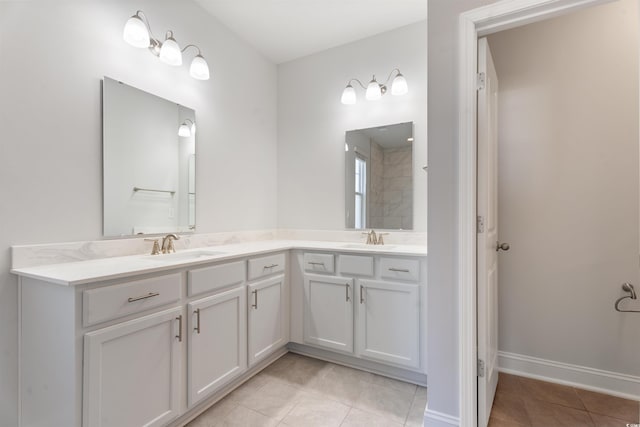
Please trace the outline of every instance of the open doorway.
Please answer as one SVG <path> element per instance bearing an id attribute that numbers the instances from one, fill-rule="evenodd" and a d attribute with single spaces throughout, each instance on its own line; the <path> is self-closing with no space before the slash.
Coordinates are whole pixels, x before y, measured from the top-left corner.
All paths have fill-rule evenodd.
<path id="1" fill-rule="evenodd" d="M 510 365 L 513 370 L 521 369 L 525 370 L 533 367 L 533 371 L 527 373 L 541 377 L 552 375 L 562 382 L 577 383 L 586 375 L 597 374 L 593 378 L 600 380 L 607 377 L 607 373 L 615 373 L 616 366 L 622 367 L 616 372 L 626 374 L 633 371 L 632 359 L 627 363 L 618 355 L 626 349 L 631 350 L 628 343 L 620 346 L 602 345 L 599 351 L 585 351 L 583 342 L 570 342 L 574 340 L 589 341 L 587 337 L 593 340 L 596 333 L 601 337 L 612 338 L 611 333 L 615 331 L 617 340 L 626 333 L 627 338 L 622 342 L 633 341 L 634 331 L 628 326 L 629 321 L 620 321 L 613 310 L 613 300 L 619 296 L 619 285 L 617 276 L 613 278 L 608 274 L 607 283 L 594 288 L 580 287 L 576 290 L 570 291 L 571 287 L 555 287 L 551 293 L 543 286 L 533 287 L 530 283 L 525 287 L 533 293 L 522 297 L 524 301 L 519 301 L 520 314 L 525 313 L 527 308 L 542 307 L 544 310 L 537 310 L 533 315 L 529 314 L 525 319 L 531 326 L 541 336 L 530 339 L 520 337 L 525 343 L 524 350 L 516 350 L 525 353 L 534 353 L 530 358 L 516 358 L 502 357 L 507 353 L 515 355 L 522 355 L 510 349 L 501 353 L 500 366 L 507 361 L 520 363 Z M 491 7 L 487 7 L 482 10 L 472 11 L 462 16 L 461 23 L 461 71 L 461 120 L 460 135 L 461 139 L 460 154 L 460 223 L 461 227 L 460 239 L 461 315 L 461 348 L 463 352 L 461 387 L 461 425 L 476 425 L 477 421 L 475 417 L 477 409 L 476 404 L 478 398 L 475 381 L 478 372 L 475 357 L 474 341 L 470 340 L 468 336 L 475 335 L 475 320 L 468 317 L 470 307 L 476 315 L 474 306 L 476 301 L 475 286 L 476 271 L 480 275 L 480 267 L 475 262 L 476 255 L 481 259 L 481 254 L 476 254 L 475 248 L 475 236 L 477 221 L 475 206 L 476 201 L 475 194 L 476 176 L 475 161 L 480 159 L 483 154 L 479 151 L 475 157 L 475 105 L 469 112 L 468 108 L 476 101 L 475 85 L 478 81 L 475 72 L 475 52 L 471 53 L 467 50 L 471 45 L 471 40 L 475 44 L 478 36 L 486 35 L 501 30 L 527 24 L 542 17 L 555 17 L 559 12 L 558 8 L 575 8 L 585 6 L 585 3 L 595 4 L 600 2 L 548 2 L 531 2 L 526 7 L 518 9 L 518 4 L 509 9 L 508 2 L 501 2 Z M 558 181 L 558 176 L 569 171 L 560 167 L 552 169 L 563 161 L 575 160 L 586 169 L 586 175 L 575 179 L 591 185 L 584 186 L 586 192 L 594 190 L 601 190 L 603 186 L 613 175 L 617 176 L 621 173 L 629 173 L 636 176 L 633 182 L 636 189 L 631 198 L 631 203 L 634 207 L 631 214 L 635 216 L 635 222 L 629 233 L 634 241 L 630 252 L 631 266 L 625 270 L 633 269 L 632 277 L 624 280 L 637 280 L 638 273 L 637 268 L 638 236 L 637 217 L 637 188 L 638 184 L 637 171 L 638 156 L 637 150 L 637 67 L 635 73 L 635 84 L 629 88 L 635 98 L 633 107 L 622 112 L 635 114 L 634 146 L 624 161 L 632 160 L 635 170 L 627 171 L 616 170 L 613 174 L 604 175 L 600 168 L 588 167 L 592 162 L 588 157 L 594 156 L 596 166 L 602 166 L 612 160 L 606 157 L 611 154 L 610 147 L 605 147 L 611 141 L 602 141 L 600 145 L 601 152 L 599 153 L 585 144 L 578 147 L 578 154 L 571 156 L 566 152 L 557 153 L 544 167 L 552 168 L 547 179 L 552 184 Z M 579 251 L 563 250 L 568 247 L 570 242 L 562 241 L 558 242 L 553 239 L 541 239 L 542 247 L 536 255 L 543 256 L 552 256 L 553 261 L 571 256 L 572 252 L 577 252 L 577 258 L 585 265 L 594 264 L 593 260 L 601 258 L 589 252 L 589 259 Z M 594 210 L 609 214 L 613 214 L 607 225 L 611 227 L 620 226 L 620 222 L 616 219 L 614 209 L 615 204 L 599 201 L 588 209 L 578 203 L 567 203 L 566 205 L 572 207 L 577 204 L 579 208 L 577 213 L 569 214 L 573 221 L 567 228 L 571 228 L 585 222 L 591 215 L 597 216 Z M 580 232 L 575 240 L 581 244 L 580 250 L 585 249 L 584 239 L 591 239 L 597 243 L 601 239 L 611 237 L 612 233 L 596 231 L 588 228 Z M 594 320 L 586 316 L 581 323 L 577 318 L 586 313 L 594 313 L 591 299 L 597 299 L 597 309 L 605 310 L 603 316 L 609 320 L 602 322 L 598 322 L 594 328 L 589 328 L 589 322 Z M 579 314 L 551 328 L 544 323 L 552 319 L 551 315 L 556 309 Z M 549 356 L 533 352 L 525 346 L 537 344 L 541 343 L 553 347 L 557 350 L 555 355 Z M 552 218 L 560 215 L 552 211 L 551 206 L 542 203 L 537 206 L 531 207 L 532 213 L 540 215 L 547 215 Z M 639 384 L 634 382 L 636 378 L 632 375 L 627 375 L 627 386 L 631 387 L 626 395 L 638 395 L 638 391 L 632 389 Z M 613 252 L 607 244 L 620 244 L 620 238 L 613 238 L 603 246 L 607 255 Z M 586 99 L 592 99 L 594 94 L 588 92 L 594 89 L 587 80 L 583 90 L 586 95 Z M 530 228 L 535 228 L 538 222 L 534 214 L 534 220 L 523 215 Z M 601 265 L 595 263 L 596 271 L 589 279 L 596 279 L 601 272 Z M 566 330 L 568 326 L 576 325 L 576 332 L 567 336 Z M 572 110 L 567 104 L 566 108 L 568 116 L 576 115 L 578 108 Z M 564 195 L 577 202 L 583 194 Z M 607 103 L 614 99 L 619 102 L 618 97 L 611 91 Z M 596 46 L 586 46 L 585 52 L 595 51 Z M 586 280 L 577 279 L 573 282 L 579 285 L 584 284 Z M 603 191 L 605 196 L 614 196 L 613 191 Z M 597 361 L 589 366 L 588 357 L 592 358 Z M 616 273 L 623 274 L 624 268 L 617 268 Z M 517 154 L 533 156 L 533 153 L 521 152 Z M 553 47 L 542 43 L 540 49 Z M 618 163 L 617 168 L 624 168 L 625 163 Z M 594 118 L 587 120 L 589 125 L 595 122 Z M 526 159 L 535 163 L 537 159 L 530 157 Z M 597 63 L 604 58 L 592 58 Z M 637 65 L 637 39 L 635 54 Z M 568 32 L 565 37 L 571 38 L 572 34 Z M 609 335 L 602 330 L 608 327 Z M 578 73 L 574 73 L 576 80 L 580 77 Z M 536 329 L 536 323 L 544 325 Z M 539 232 L 536 236 L 542 237 L 543 233 Z M 554 244 L 555 246 L 544 246 L 544 244 Z M 530 253 L 526 260 L 532 260 Z M 548 371 L 534 371 L 543 368 Z M 615 134 L 614 130 L 605 135 Z M 569 372 L 569 377 L 561 376 Z M 610 119 L 603 122 L 616 122 Z M 542 319 L 542 322 L 536 322 L 535 319 Z M 591 30 L 597 34 L 596 27 Z M 495 252 L 497 239 L 493 246 Z M 534 363 L 540 361 L 553 363 Z M 587 151 L 580 153 L 579 148 Z M 619 209 L 624 209 L 624 202 Z M 601 323 L 606 323 L 600 330 Z M 564 337 L 564 342 L 557 338 Z M 618 394 L 625 394 L 624 389 Z M 509 256 L 515 252 L 513 248 Z M 618 379 L 625 375 L 617 375 Z M 598 279 L 604 281 L 604 276 Z M 572 357 L 571 352 L 577 352 Z M 469 358 L 469 352 L 474 356 Z M 469 73 L 473 68 L 474 74 Z M 637 21 L 637 14 L 633 16 Z M 544 307 L 551 307 L 550 311 Z M 557 373 L 564 370 L 564 374 Z M 568 266 L 572 263 L 563 263 Z M 576 367 L 584 369 L 571 369 Z M 498 237 L 503 237 L 501 232 Z M 613 374 L 608 376 L 613 379 Z M 593 200 L 592 194 L 588 194 Z M 516 345 L 512 341 L 511 346 Z M 570 121 L 571 117 L 564 122 Z M 579 311 L 584 308 L 584 312 Z M 611 323 L 611 318 L 615 324 Z M 569 324 L 574 321 L 574 325 Z"/>

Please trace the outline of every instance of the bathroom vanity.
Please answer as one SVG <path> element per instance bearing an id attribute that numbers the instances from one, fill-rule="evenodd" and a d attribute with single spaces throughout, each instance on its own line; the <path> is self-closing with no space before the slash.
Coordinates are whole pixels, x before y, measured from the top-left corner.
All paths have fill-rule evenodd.
<path id="1" fill-rule="evenodd" d="M 139 255 L 15 268 L 11 271 L 20 276 L 20 417 L 22 426 L 177 426 L 185 423 L 285 353 L 291 351 L 426 385 L 426 249 L 419 246 L 369 246 L 343 243 L 275 240 L 186 250 L 164 255 Z"/>

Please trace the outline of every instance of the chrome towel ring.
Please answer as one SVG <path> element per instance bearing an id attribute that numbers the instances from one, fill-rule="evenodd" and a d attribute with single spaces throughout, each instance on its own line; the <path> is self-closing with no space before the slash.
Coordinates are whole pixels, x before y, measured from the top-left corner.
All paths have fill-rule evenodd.
<path id="1" fill-rule="evenodd" d="M 637 295 L 634 288 L 632 284 L 628 283 L 624 283 L 622 286 L 622 290 L 628 293 L 629 295 L 624 296 L 616 300 L 614 307 L 615 307 L 616 311 L 621 312 L 625 312 L 640 313 L 640 310 L 633 310 L 621 309 L 620 306 L 621 302 L 626 299 L 637 300 Z"/>

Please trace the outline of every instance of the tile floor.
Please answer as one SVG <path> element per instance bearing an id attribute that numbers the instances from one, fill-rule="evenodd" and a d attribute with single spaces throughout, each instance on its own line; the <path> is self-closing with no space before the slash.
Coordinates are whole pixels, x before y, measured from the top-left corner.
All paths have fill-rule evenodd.
<path id="1" fill-rule="evenodd" d="M 501 373 L 489 423 L 489 427 L 602 427 L 624 427 L 629 423 L 639 423 L 640 411 L 640 402 L 615 397 L 566 386 Z"/>
<path id="2" fill-rule="evenodd" d="M 422 426 L 423 413 L 427 400 L 426 388 L 299 355 L 288 353 L 251 379 L 191 422 L 187 427 L 221 427 L 225 426 L 258 427 L 281 426 L 306 427 L 403 427 Z"/>

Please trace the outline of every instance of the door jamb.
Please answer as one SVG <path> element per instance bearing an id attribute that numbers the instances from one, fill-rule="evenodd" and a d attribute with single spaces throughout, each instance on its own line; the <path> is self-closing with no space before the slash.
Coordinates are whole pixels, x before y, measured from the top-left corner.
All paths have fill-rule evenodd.
<path id="1" fill-rule="evenodd" d="M 463 13 L 459 18 L 459 28 L 458 51 L 459 58 L 458 153 L 458 289 L 458 301 L 459 323 L 458 327 L 459 347 L 459 386 L 460 426 L 477 426 L 477 350 L 476 345 L 477 335 L 476 252 L 477 146 L 476 142 L 477 86 L 477 42 L 478 38 L 489 34 L 539 21 L 584 8 L 610 2 L 616 0 L 502 0 L 495 3 Z"/>

